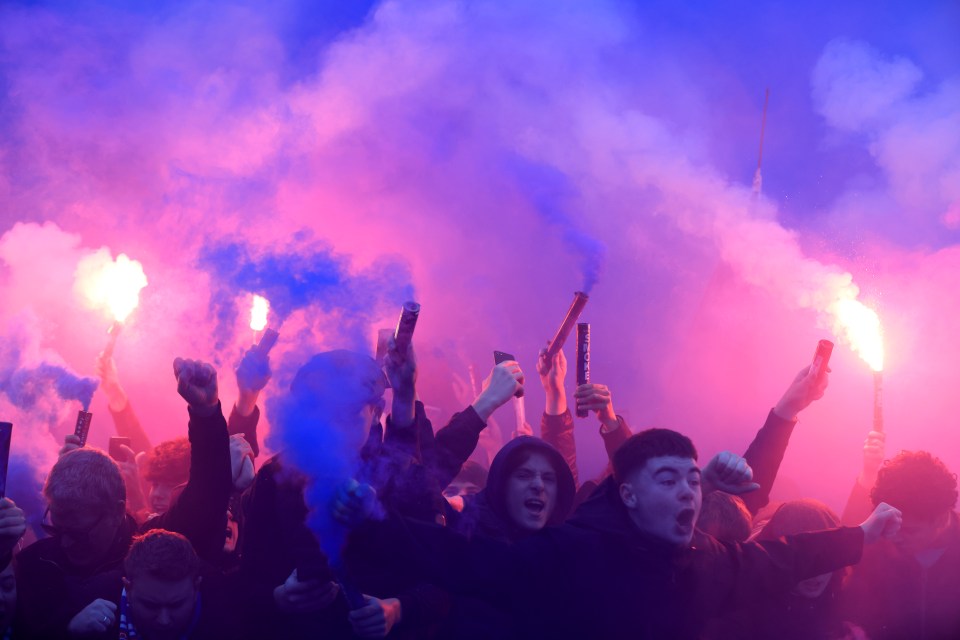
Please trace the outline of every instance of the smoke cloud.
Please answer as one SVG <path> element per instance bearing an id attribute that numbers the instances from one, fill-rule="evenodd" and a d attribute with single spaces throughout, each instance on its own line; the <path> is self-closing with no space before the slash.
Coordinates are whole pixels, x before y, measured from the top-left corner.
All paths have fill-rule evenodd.
<path id="1" fill-rule="evenodd" d="M 517 354 L 532 388 L 537 349 L 555 332 L 574 289 L 593 289 L 583 319 L 592 323 L 592 377 L 612 387 L 616 409 L 635 427 L 670 426 L 691 434 L 705 455 L 720 448 L 742 450 L 798 369 L 810 362 L 817 339 L 835 334 L 836 309 L 859 299 L 881 313 L 887 350 L 885 384 L 890 450 L 927 446 L 959 470 L 957 439 L 946 426 L 959 411 L 952 388 L 960 341 L 948 327 L 957 305 L 959 53 L 953 45 L 959 9 L 947 1 L 880 11 L 865 3 L 704 7 L 694 12 L 673 3 L 399 0 L 340 7 L 286 0 L 264 7 L 235 2 L 197 3 L 185 0 L 157 9 L 113 5 L 6 2 L 0 9 L 0 135 L 0 191 L 3 318 L 31 309 L 42 343 L 76 371 L 89 373 L 110 319 L 69 295 L 78 261 L 101 246 L 140 261 L 150 282 L 117 343 L 117 367 L 133 406 L 156 441 L 182 434 L 186 423 L 169 371 L 173 356 L 201 357 L 218 363 L 226 404 L 234 392 L 230 367 L 248 343 L 248 294 L 268 296 L 283 324 L 275 377 L 264 396 L 281 397 L 308 355 L 337 347 L 370 352 L 377 327 L 392 326 L 412 287 L 423 306 L 415 340 L 421 370 L 419 389 L 438 428 L 464 402 L 450 388 L 473 364 L 482 379 L 495 348 Z M 870 369 L 848 349 L 837 348 L 828 395 L 804 413 L 782 468 L 782 496 L 816 496 L 839 510 L 858 467 L 872 401 Z M 577 422 L 583 477 L 600 472 L 606 462 L 593 420 Z M 765 87 L 772 89 L 763 156 L 764 197 L 750 195 Z M 530 387 L 526 410 L 535 423 L 543 397 Z M 95 396 L 92 410 L 106 418 L 106 405 Z M 511 432 L 509 406 L 498 420 Z"/>

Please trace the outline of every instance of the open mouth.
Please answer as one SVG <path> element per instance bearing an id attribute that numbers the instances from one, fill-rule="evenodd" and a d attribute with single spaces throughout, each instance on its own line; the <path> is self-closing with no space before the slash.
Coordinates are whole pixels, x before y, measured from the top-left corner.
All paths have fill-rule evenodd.
<path id="1" fill-rule="evenodd" d="M 525 507 L 532 512 L 538 515 L 543 512 L 545 508 L 545 503 L 541 500 L 532 498 L 527 500 L 523 503 Z"/>
<path id="2" fill-rule="evenodd" d="M 694 509 L 688 508 L 679 512 L 676 518 L 678 525 L 684 529 L 692 528 L 695 514 Z"/>

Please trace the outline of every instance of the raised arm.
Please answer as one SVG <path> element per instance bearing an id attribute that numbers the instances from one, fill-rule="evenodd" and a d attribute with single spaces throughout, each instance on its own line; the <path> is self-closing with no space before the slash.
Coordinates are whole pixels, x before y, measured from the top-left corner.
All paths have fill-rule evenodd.
<path id="1" fill-rule="evenodd" d="M 178 384 L 178 393 L 187 401 L 189 418 L 188 433 L 191 446 L 190 476 L 186 486 L 167 512 L 146 522 L 143 529 L 161 528 L 183 534 L 190 540 L 199 555 L 207 561 L 216 562 L 223 545 L 226 527 L 226 513 L 232 486 L 230 451 L 226 424 L 219 401 L 216 370 L 210 364 L 177 358 L 174 363 L 174 371 Z"/>
<path id="2" fill-rule="evenodd" d="M 507 361 L 494 366 L 483 384 L 483 389 L 470 406 L 454 415 L 448 424 L 437 432 L 435 438 L 438 460 L 438 466 L 442 475 L 440 484 L 442 490 L 458 474 L 463 464 L 473 452 L 477 445 L 480 433 L 486 426 L 488 421 L 495 410 L 509 401 L 523 384 L 524 378 L 518 363 L 514 361 Z"/>
<path id="3" fill-rule="evenodd" d="M 545 347 L 539 351 L 537 369 L 546 397 L 545 410 L 541 420 L 541 437 L 559 451 L 573 474 L 575 485 L 579 487 L 573 417 L 568 407 L 564 385 L 567 369 L 567 361 L 561 348 L 551 360 L 547 355 L 547 348 Z"/>
<path id="4" fill-rule="evenodd" d="M 868 434 L 864 444 L 862 469 L 852 488 L 841 517 L 841 522 L 848 525 L 861 521 L 869 514 L 873 507 L 870 493 L 876 481 L 878 473 L 885 456 L 885 433 L 871 430 Z"/>
<path id="5" fill-rule="evenodd" d="M 753 480 L 760 486 L 757 491 L 741 496 L 751 513 L 755 514 L 768 503 L 770 494 L 798 418 L 798 414 L 815 401 L 823 397 L 828 383 L 828 371 L 821 375 L 819 362 L 804 368 L 798 373 L 774 408 L 770 411 L 765 422 L 747 449 L 743 456 L 753 470 Z"/>
<path id="6" fill-rule="evenodd" d="M 247 440 L 255 457 L 259 455 L 259 445 L 257 434 L 260 411 L 257 405 L 260 393 L 272 377 L 269 359 L 269 346 L 258 344 L 247 350 L 236 370 L 236 379 L 238 390 L 238 398 L 231 412 L 228 422 L 228 431 L 229 435 L 240 434 Z"/>
<path id="7" fill-rule="evenodd" d="M 101 352 L 95 363 L 95 370 L 101 382 L 100 388 L 106 394 L 108 401 L 108 407 L 118 435 L 122 437 L 130 438 L 132 449 L 136 452 L 144 452 L 148 453 L 153 449 L 148 437 L 131 406 L 126 393 L 120 384 L 115 362 L 111 356 Z"/>

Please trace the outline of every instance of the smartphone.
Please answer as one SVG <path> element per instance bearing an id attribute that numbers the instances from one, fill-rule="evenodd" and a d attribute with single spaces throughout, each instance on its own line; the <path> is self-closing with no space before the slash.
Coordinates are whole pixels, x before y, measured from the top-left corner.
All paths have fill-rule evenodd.
<path id="1" fill-rule="evenodd" d="M 514 361 L 516 360 L 515 356 L 509 353 L 500 351 L 494 351 L 494 360 L 497 365 L 507 361 Z M 514 394 L 516 398 L 522 398 L 524 394 L 524 390 L 522 386 L 521 386 L 518 391 Z"/>
<path id="2" fill-rule="evenodd" d="M 6 422 L 0 422 L 0 498 L 6 497 L 6 484 L 12 432 L 12 423 Z"/>
<path id="3" fill-rule="evenodd" d="M 131 444 L 131 439 L 127 437 L 112 436 L 109 440 L 108 452 L 110 457 L 119 462 L 127 461 L 127 454 L 121 447 L 125 446 L 130 448 Z"/>

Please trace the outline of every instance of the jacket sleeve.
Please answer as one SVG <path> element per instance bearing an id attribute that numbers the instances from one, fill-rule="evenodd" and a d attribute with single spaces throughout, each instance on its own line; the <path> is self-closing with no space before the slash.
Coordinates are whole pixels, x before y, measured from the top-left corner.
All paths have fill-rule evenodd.
<path id="1" fill-rule="evenodd" d="M 623 443 L 633 435 L 632 431 L 623 417 L 618 415 L 617 417 L 619 428 L 607 431 L 601 423 L 600 432 L 608 458 L 611 463 L 615 453 Z"/>
<path id="2" fill-rule="evenodd" d="M 753 471 L 753 481 L 760 485 L 760 489 L 740 496 L 749 510 L 754 515 L 769 503 L 769 497 L 795 425 L 796 421 L 782 419 L 771 409 L 765 422 L 745 452 L 744 457 Z"/>
<path id="3" fill-rule="evenodd" d="M 250 415 L 246 416 L 242 416 L 238 411 L 235 404 L 231 411 L 227 424 L 228 434 L 230 435 L 241 434 L 250 445 L 255 458 L 259 455 L 260 450 L 257 435 L 257 428 L 260 416 L 260 409 L 256 405 Z"/>
<path id="4" fill-rule="evenodd" d="M 568 408 L 562 414 L 554 415 L 543 413 L 541 420 L 541 438 L 560 452 L 570 469 L 573 475 L 575 486 L 579 486 L 573 416 Z"/>
<path id="5" fill-rule="evenodd" d="M 739 601 L 749 600 L 759 593 L 786 592 L 793 588 L 798 582 L 815 576 L 833 572 L 860 561 L 864 544 L 864 533 L 860 527 L 842 527 L 834 529 L 788 536 L 777 540 L 727 545 L 721 545 L 725 550 L 727 567 L 714 567 L 712 572 L 713 577 L 726 575 L 733 578 L 733 587 Z"/>
<path id="6" fill-rule="evenodd" d="M 471 405 L 465 409 L 453 415 L 449 423 L 437 432 L 435 438 L 436 453 L 437 459 L 436 470 L 441 490 L 445 488 L 459 473 L 463 465 L 477 447 L 480 432 L 487 426 Z"/>
<path id="7" fill-rule="evenodd" d="M 201 416 L 188 409 L 190 416 L 188 431 L 191 448 L 190 476 L 186 486 L 167 512 L 144 523 L 143 530 L 159 528 L 180 533 L 189 539 L 200 557 L 215 564 L 222 549 L 226 530 L 226 514 L 230 495 L 232 491 L 231 465 L 226 421 L 218 402 L 216 410 L 210 416 Z"/>
<path id="8" fill-rule="evenodd" d="M 121 411 L 114 411 L 110 408 L 110 413 L 113 420 L 117 434 L 122 437 L 130 438 L 131 443 L 131 447 L 135 453 L 152 451 L 152 446 L 149 439 L 141 425 L 128 398 L 127 403 Z"/>

